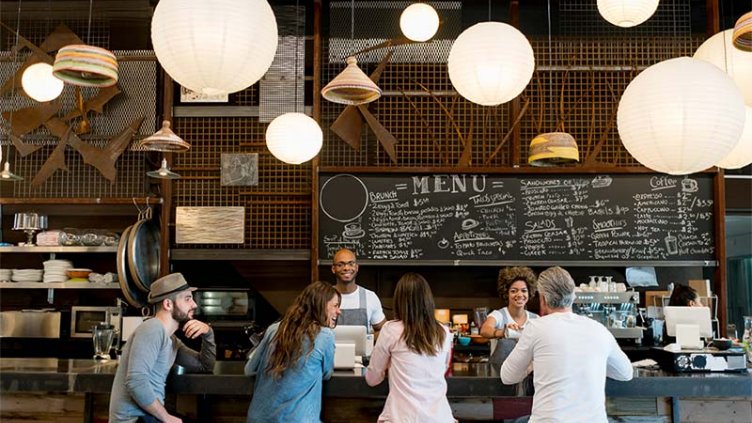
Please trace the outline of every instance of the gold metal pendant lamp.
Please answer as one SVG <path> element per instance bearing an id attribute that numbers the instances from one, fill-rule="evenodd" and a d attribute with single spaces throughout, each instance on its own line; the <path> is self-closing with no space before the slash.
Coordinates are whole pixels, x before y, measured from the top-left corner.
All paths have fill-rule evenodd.
<path id="1" fill-rule="evenodd" d="M 183 152 L 190 149 L 190 144 L 174 133 L 170 128 L 170 122 L 165 120 L 162 124 L 162 127 L 157 132 L 150 136 L 143 139 L 137 144 L 137 148 L 141 148 L 148 151 L 175 152 Z"/>
<path id="2" fill-rule="evenodd" d="M 565 132 L 551 132 L 537 135 L 531 142 L 529 149 L 528 163 L 533 166 L 546 167 L 557 166 L 579 162 L 579 152 L 577 144 L 574 137 L 570 134 Z M 551 29 L 550 6 L 550 0 L 548 2 L 548 42 L 550 66 L 553 67 L 553 59 L 551 43 Z M 554 85 L 551 80 L 550 85 Z"/>
<path id="3" fill-rule="evenodd" d="M 357 65 L 357 59 L 351 56 L 346 59 L 347 67 L 338 75 L 327 84 L 321 91 L 322 96 L 327 100 L 336 103 L 348 105 L 359 105 L 372 102 L 380 98 L 382 91 Z M 351 40 L 354 39 L 354 0 L 351 0 Z"/>
<path id="4" fill-rule="evenodd" d="M 62 47 L 58 50 L 53 67 L 53 75 L 63 81 L 75 86 L 94 87 L 109 87 L 115 85 L 118 80 L 118 64 L 114 53 L 106 49 L 85 44 L 73 44 Z M 90 0 L 87 41 L 91 42 L 91 32 L 92 0 Z"/>

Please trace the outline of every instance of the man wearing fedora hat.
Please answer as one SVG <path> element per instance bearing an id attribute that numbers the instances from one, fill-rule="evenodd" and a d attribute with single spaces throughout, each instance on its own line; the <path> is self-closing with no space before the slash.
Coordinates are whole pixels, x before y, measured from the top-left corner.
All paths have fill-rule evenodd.
<path id="1" fill-rule="evenodd" d="M 147 320 L 137 327 L 124 347 L 113 383 L 110 400 L 109 419 L 110 423 L 143 422 L 181 422 L 181 419 L 168 413 L 164 406 L 166 380 L 170 370 L 175 362 L 190 371 L 203 372 L 212 372 L 216 357 L 216 347 L 213 330 L 208 324 L 193 319 L 193 314 L 197 306 L 191 293 L 197 289 L 189 286 L 182 274 L 174 272 L 151 283 L 148 302 L 156 307 L 155 318 Z M 175 332 L 182 327 L 185 337 L 192 339 L 201 338 L 201 350 L 198 352 L 186 346 L 175 336 Z"/>

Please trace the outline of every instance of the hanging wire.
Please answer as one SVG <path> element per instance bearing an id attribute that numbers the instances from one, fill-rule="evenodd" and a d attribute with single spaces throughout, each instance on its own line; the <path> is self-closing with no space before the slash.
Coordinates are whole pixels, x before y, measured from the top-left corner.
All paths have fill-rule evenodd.
<path id="1" fill-rule="evenodd" d="M 294 85 L 295 93 L 295 112 L 298 112 L 299 108 L 298 101 L 298 84 L 299 74 L 298 76 L 299 58 L 300 30 L 299 26 L 300 24 L 299 7 L 299 0 L 296 0 L 296 16 L 295 27 L 296 25 L 295 34 L 296 32 L 295 41 L 295 65 L 294 69 L 295 87 Z M 304 103 L 303 111 L 305 111 L 305 105 Z M 305 96 L 304 101 L 305 103 Z"/>
<path id="2" fill-rule="evenodd" d="M 547 0 L 547 18 L 548 40 L 549 66 L 549 100 L 553 106 L 554 103 L 553 84 L 553 79 L 554 65 L 552 49 L 552 37 L 551 14 L 551 1 Z M 558 121 L 557 126 L 558 128 Z"/>
<path id="3" fill-rule="evenodd" d="M 350 51 L 354 51 L 354 45 L 355 47 L 354 38 L 355 15 L 354 9 L 355 9 L 354 3 L 355 5 L 354 0 L 351 0 L 351 44 Z"/>
<path id="4" fill-rule="evenodd" d="M 492 11 L 491 0 L 488 0 L 487 9 L 488 7 L 488 20 L 490 21 L 492 20 L 491 15 L 492 17 Z"/>
<path id="5" fill-rule="evenodd" d="M 21 0 L 18 1 L 16 27 L 15 36 L 15 40 L 13 48 L 13 56 L 14 72 L 15 70 L 15 66 L 18 62 L 18 48 L 20 37 L 20 33 Z M 8 123 L 9 127 L 6 132 L 8 136 L 5 161 L 10 162 L 10 147 L 12 143 L 10 137 L 10 132 L 12 129 L 13 115 L 15 107 L 14 103 L 10 110 Z M 15 99 L 16 91 L 16 75 L 13 73 L 12 82 L 12 87 L 11 92 Z"/>
<path id="6" fill-rule="evenodd" d="M 92 44 L 91 35 L 91 30 L 92 14 L 93 0 L 89 0 L 88 24 L 87 35 L 87 43 Z"/>

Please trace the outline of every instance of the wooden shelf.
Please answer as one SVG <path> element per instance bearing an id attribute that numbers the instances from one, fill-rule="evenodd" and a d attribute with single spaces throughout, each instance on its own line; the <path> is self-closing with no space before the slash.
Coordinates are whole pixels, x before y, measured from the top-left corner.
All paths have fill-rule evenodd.
<path id="1" fill-rule="evenodd" d="M 53 283 L 31 282 L 0 282 L 0 289 L 106 289 L 111 290 L 120 289 L 120 285 L 117 283 L 98 283 L 76 282 L 61 282 Z"/>
<path id="2" fill-rule="evenodd" d="M 5 246 L 0 248 L 0 253 L 116 253 L 118 248 L 117 246 Z"/>
<path id="3" fill-rule="evenodd" d="M 134 198 L 129 197 L 121 198 L 117 197 L 101 198 L 27 198 L 5 197 L 0 197 L 0 205 L 126 205 L 134 203 Z M 136 197 L 135 200 L 139 206 L 143 206 L 147 201 L 151 205 L 164 203 L 162 197 Z"/>

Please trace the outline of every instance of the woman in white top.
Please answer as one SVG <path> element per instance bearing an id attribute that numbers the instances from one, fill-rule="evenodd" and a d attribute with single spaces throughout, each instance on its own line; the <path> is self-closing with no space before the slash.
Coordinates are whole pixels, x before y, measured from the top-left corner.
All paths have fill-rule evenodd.
<path id="1" fill-rule="evenodd" d="M 493 311 L 482 325 L 480 335 L 487 338 L 499 339 L 489 361 L 498 369 L 514 348 L 521 332 L 529 320 L 539 317 L 537 314 L 527 311 L 526 307 L 530 297 L 535 292 L 536 274 L 528 267 L 507 267 L 500 271 L 497 285 L 497 289 L 502 301 L 509 305 L 501 309 Z"/>
<path id="2" fill-rule="evenodd" d="M 450 363 L 452 339 L 447 329 L 434 318 L 435 303 L 431 290 L 425 279 L 417 273 L 407 273 L 399 281 L 396 287 L 394 297 L 394 311 L 396 320 L 386 322 L 382 328 L 372 354 L 365 378 L 369 386 L 376 386 L 383 381 L 388 369 L 389 393 L 378 422 L 407 422 L 424 423 L 455 422 L 446 395 L 447 388 L 445 373 Z"/>

